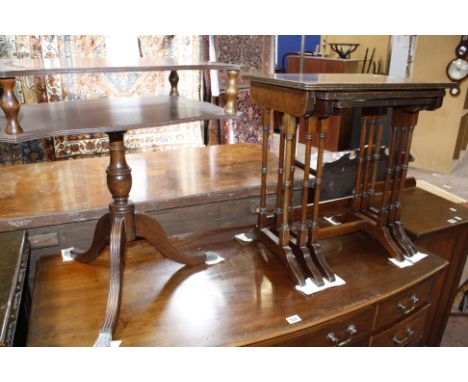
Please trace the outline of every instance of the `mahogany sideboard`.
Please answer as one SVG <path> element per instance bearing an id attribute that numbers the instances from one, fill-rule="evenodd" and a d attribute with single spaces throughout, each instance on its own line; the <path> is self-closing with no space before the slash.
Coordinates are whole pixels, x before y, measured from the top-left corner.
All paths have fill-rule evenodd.
<path id="1" fill-rule="evenodd" d="M 226 259 L 213 268 L 202 265 L 186 267 L 166 259 L 145 241 L 130 242 L 123 279 L 122 310 L 115 328 L 115 340 L 122 341 L 121 346 L 366 346 L 420 346 L 428 329 L 428 313 L 434 300 L 434 286 L 441 271 L 447 265 L 446 261 L 432 254 L 410 267 L 401 269 L 390 263 L 382 247 L 365 233 L 357 232 L 328 240 L 323 244 L 325 257 L 347 284 L 327 289 L 312 296 L 306 296 L 297 291 L 278 259 L 256 242 L 243 246 L 233 239 L 234 235 L 252 227 L 236 227 L 172 236 L 173 244 L 180 250 L 193 252 L 214 251 Z M 98 258 L 92 267 L 74 262 L 63 262 L 60 255 L 40 258 L 38 265 L 28 340 L 28 346 L 91 346 L 105 308 L 109 264 L 107 249 L 105 256 Z"/>
<path id="2" fill-rule="evenodd" d="M 202 220 L 205 229 L 255 223 L 260 185 L 258 169 L 261 165 L 261 146 L 249 144 L 239 144 L 186 149 L 182 152 L 128 154 L 128 163 L 142 176 L 135 176 L 131 197 L 135 202 L 137 210 L 156 216 L 168 233 L 177 234 L 198 230 Z M 95 225 L 100 215 L 105 212 L 108 194 L 105 190 L 105 176 L 102 171 L 107 163 L 107 158 L 88 158 L 72 161 L 64 161 L 13 166 L 0 168 L 0 178 L 5 181 L 0 193 L 2 208 L 0 212 L 0 230 L 20 234 L 25 228 L 29 232 L 32 248 L 32 273 L 38 256 L 59 252 L 62 248 L 78 243 L 83 246 L 88 245 Z M 456 230 L 467 229 L 467 215 L 459 215 L 466 220 L 455 224 L 446 223 L 445 214 L 438 217 L 437 205 L 452 204 L 439 197 L 418 189 L 405 189 L 402 196 L 402 219 L 412 238 L 414 232 L 435 243 L 441 231 L 448 230 L 458 238 Z M 437 316 L 445 323 L 451 302 L 447 298 L 453 294 L 457 285 L 456 277 L 451 283 L 444 282 L 439 278 L 434 288 L 436 294 L 431 305 L 433 311 L 439 305 Z M 462 260 L 466 253 L 448 258 L 444 249 L 428 248 L 449 261 L 449 266 L 441 271 L 442 278 L 447 274 L 459 274 Z M 268 204 L 274 204 L 275 174 L 269 173 L 267 179 Z M 299 200 L 302 175 L 301 169 L 296 169 L 295 198 Z M 444 331 L 434 320 L 428 333 L 428 345 L 439 344 L 429 339 L 434 331 Z M 274 166 L 278 159 L 270 153 L 268 162 Z M 73 178 L 76 172 L 84 175 L 78 180 Z M 62 186 L 62 182 L 74 185 L 69 189 Z M 425 204 L 425 209 L 417 208 L 418 202 Z M 51 199 L 42 199 L 45 194 L 51 195 Z M 431 219 L 427 219 L 426 211 L 430 212 Z M 25 173 L 35 174 L 26 178 Z M 426 199 L 421 199 L 421 194 L 426 195 Z M 446 206 L 443 211 L 451 212 Z M 128 263 L 133 255 L 128 255 Z M 41 204 L 38 200 L 46 200 Z"/>

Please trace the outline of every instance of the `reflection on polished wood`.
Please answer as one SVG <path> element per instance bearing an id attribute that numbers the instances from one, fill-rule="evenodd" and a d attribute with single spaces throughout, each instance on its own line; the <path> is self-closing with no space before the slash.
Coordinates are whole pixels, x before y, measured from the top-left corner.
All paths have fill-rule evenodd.
<path id="1" fill-rule="evenodd" d="M 176 151 L 143 153 L 126 155 L 127 162 L 132 170 L 133 186 L 129 197 L 136 205 L 137 210 L 157 210 L 230 200 L 234 198 L 244 198 L 258 195 L 260 187 L 258 172 L 261 165 L 261 146 L 252 144 L 239 144 L 184 149 Z M 106 184 L 106 176 L 105 172 L 109 159 L 105 157 L 0 167 L 0 178 L 2 182 L 0 189 L 0 231 L 16 230 L 20 227 L 28 228 L 41 225 L 77 222 L 89 219 L 96 219 L 106 212 L 110 197 Z M 266 176 L 267 192 L 272 194 L 276 189 L 276 173 L 270 172 Z M 278 158 L 270 152 L 267 163 L 277 167 Z M 298 186 L 303 173 L 297 168 L 296 177 Z"/>
<path id="2" fill-rule="evenodd" d="M 232 229 L 175 236 L 171 238 L 177 249 L 195 254 L 210 250 L 218 252 L 226 260 L 212 268 L 202 265 L 186 268 L 159 255 L 152 246 L 143 241 L 128 243 L 126 267 L 123 273 L 122 309 L 116 324 L 114 339 L 122 340 L 122 346 L 210 346 L 268 344 L 281 343 L 281 339 L 321 325 L 345 315 L 359 314 L 376 304 L 420 283 L 443 268 L 446 263 L 433 254 L 412 267 L 400 269 L 388 263 L 383 249 L 365 233 L 355 233 L 324 241 L 321 248 L 329 263 L 346 282 L 343 286 L 326 290 L 318 294 L 306 297 L 294 290 L 285 270 L 277 258 L 255 243 L 243 247 L 233 240 L 234 234 L 248 230 L 253 227 L 240 227 Z M 63 263 L 59 255 L 40 259 L 34 293 L 28 344 L 32 346 L 91 346 L 105 310 L 108 280 L 108 251 L 105 255 L 97 259 L 93 266 L 77 263 Z M 290 326 L 285 318 L 296 314 L 302 318 L 301 322 Z"/>

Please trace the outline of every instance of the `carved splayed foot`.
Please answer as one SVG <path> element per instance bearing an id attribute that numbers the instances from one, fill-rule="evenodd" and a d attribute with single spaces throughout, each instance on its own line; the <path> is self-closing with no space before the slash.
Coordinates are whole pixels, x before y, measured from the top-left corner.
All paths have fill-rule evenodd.
<path id="1" fill-rule="evenodd" d="M 335 274 L 331 267 L 329 265 L 322 253 L 321 254 L 320 245 L 317 243 L 312 243 L 310 247 L 308 247 L 312 250 L 319 265 L 322 269 L 325 275 L 325 277 L 328 281 L 333 282 L 335 281 Z"/>

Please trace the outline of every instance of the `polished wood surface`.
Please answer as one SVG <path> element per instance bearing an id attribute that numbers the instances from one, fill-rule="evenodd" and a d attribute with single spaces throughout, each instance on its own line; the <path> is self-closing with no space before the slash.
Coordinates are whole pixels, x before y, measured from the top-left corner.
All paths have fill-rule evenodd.
<path id="1" fill-rule="evenodd" d="M 178 151 L 154 152 L 126 155 L 127 161 L 132 171 L 133 185 L 129 198 L 135 203 L 137 211 L 144 210 L 161 210 L 258 196 L 260 187 L 259 171 L 261 167 L 262 147 L 254 144 L 237 144 L 183 149 Z M 0 231 L 7 231 L 53 224 L 78 222 L 90 219 L 98 219 L 106 210 L 111 197 L 106 185 L 106 176 L 105 172 L 109 159 L 105 157 L 74 160 L 0 167 L 0 177 L 3 185 L 0 189 Z M 276 192 L 276 174 L 270 171 L 266 177 L 268 194 Z M 277 165 L 278 159 L 274 154 L 268 153 L 268 162 L 273 166 Z M 299 187 L 303 172 L 297 168 L 295 187 Z"/>
<path id="2" fill-rule="evenodd" d="M 24 104 L 19 113 L 19 121 L 23 128 L 23 134 L 11 135 L 2 129 L 0 133 L 0 142 L 14 143 L 27 141 L 32 139 L 75 134 L 87 134 L 112 132 L 174 124 L 194 121 L 238 118 L 239 114 L 227 114 L 223 109 L 215 105 L 181 97 L 166 96 L 144 97 L 118 98 L 40 104 Z M 5 124 L 6 119 L 0 118 L 0 125 Z"/>
<path id="3" fill-rule="evenodd" d="M 457 204 L 419 188 L 408 188 L 402 194 L 402 203 L 405 205 L 401 212 L 401 220 L 411 236 L 417 238 L 442 231 L 448 228 L 460 227 L 468 225 L 468 209 L 461 204 Z M 455 215 L 461 219 L 454 219 Z"/>
<path id="4" fill-rule="evenodd" d="M 430 330 L 425 337 L 425 344 L 432 346 L 439 346 L 454 302 L 459 284 L 464 281 L 461 278 L 468 254 L 468 209 L 462 205 L 451 202 L 421 189 L 411 188 L 404 191 L 402 195 L 402 202 L 404 206 L 401 212 L 401 220 L 406 230 L 418 247 L 425 251 L 431 251 L 449 262 L 449 266 L 443 271 L 434 286 L 434 292 L 433 303 L 429 312 Z"/>
<path id="5" fill-rule="evenodd" d="M 188 62 L 171 58 L 155 58 L 157 57 L 133 58 L 127 57 L 126 59 L 92 58 L 66 57 L 68 58 L 38 59 L 0 59 L 0 78 L 6 78 L 20 76 L 74 73 L 94 73 L 144 71 L 163 71 L 201 69 L 221 69 L 240 70 L 241 65 L 202 61 L 197 62 L 192 60 Z"/>
<path id="6" fill-rule="evenodd" d="M 306 297 L 295 290 L 278 259 L 256 244 L 242 246 L 232 239 L 234 234 L 247 231 L 249 226 L 235 229 L 180 235 L 172 238 L 178 249 L 196 254 L 208 250 L 215 251 L 225 258 L 225 262 L 212 266 L 202 265 L 188 268 L 163 258 L 145 241 L 129 243 L 127 252 L 121 313 L 116 325 L 115 338 L 122 340 L 122 346 L 199 346 L 258 345 L 316 327 L 349 314 L 359 313 L 373 304 L 394 296 L 434 275 L 445 266 L 445 262 L 433 254 L 411 267 L 402 269 L 390 265 L 382 248 L 365 233 L 356 233 L 332 239 L 322 245 L 323 252 L 335 270 L 347 283 L 343 286 L 329 289 L 315 295 Z M 95 260 L 94 267 L 72 262 L 63 263 L 61 257 L 55 256 L 41 259 L 38 267 L 28 344 L 32 346 L 91 346 L 104 313 L 108 279 L 108 254 Z M 297 314 L 303 320 L 290 326 L 285 318 Z"/>
<path id="7" fill-rule="evenodd" d="M 290 73 L 269 74 L 259 73 L 243 73 L 243 79 L 249 80 L 253 82 L 265 84 L 270 84 L 286 88 L 315 91 L 338 91 L 342 90 L 351 91 L 366 91 L 373 90 L 385 92 L 395 90 L 445 89 L 453 88 L 453 84 L 449 82 L 435 81 L 427 82 L 404 78 L 380 75 L 359 74 L 337 73 L 321 73 L 317 74 L 309 73 L 298 74 Z"/>

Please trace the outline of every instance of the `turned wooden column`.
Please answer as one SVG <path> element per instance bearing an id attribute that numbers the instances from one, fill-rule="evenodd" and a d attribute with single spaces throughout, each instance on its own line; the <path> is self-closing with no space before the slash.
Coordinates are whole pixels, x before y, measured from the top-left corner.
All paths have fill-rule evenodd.
<path id="1" fill-rule="evenodd" d="M 306 123 L 305 146 L 304 169 L 303 168 L 304 174 L 302 192 L 301 215 L 300 220 L 300 224 L 298 232 L 298 246 L 302 247 L 306 245 L 307 241 L 307 236 L 308 228 L 306 223 L 307 221 L 307 211 L 308 199 L 309 187 L 311 186 L 309 178 L 310 176 L 311 149 L 313 136 L 317 130 L 317 117 L 311 117 L 306 119 Z"/>
<path id="2" fill-rule="evenodd" d="M 265 107 L 262 112 L 263 126 L 262 158 L 261 179 L 261 185 L 260 202 L 258 220 L 258 226 L 263 229 L 267 223 L 266 188 L 268 168 L 268 143 L 270 126 L 271 116 L 271 110 Z"/>
<path id="3" fill-rule="evenodd" d="M 6 126 L 5 130 L 6 134 L 13 135 L 19 134 L 23 132 L 23 131 L 18 120 L 18 116 L 20 108 L 20 105 L 16 97 L 14 92 L 15 78 L 5 78 L 0 80 L 0 86 L 2 87 L 3 91 L 1 99 L 1 107 L 5 114 L 6 118 Z"/>
<path id="4" fill-rule="evenodd" d="M 285 114 L 284 118 L 286 145 L 284 169 L 283 204 L 282 221 L 279 233 L 279 242 L 281 247 L 287 246 L 290 238 L 289 213 L 289 196 L 290 188 L 293 187 L 293 179 L 291 176 L 291 166 L 294 162 L 293 143 L 296 133 L 297 126 L 295 117 L 291 115 Z"/>
<path id="5" fill-rule="evenodd" d="M 169 77 L 169 81 L 171 85 L 170 96 L 179 96 L 178 86 L 179 78 L 177 71 L 171 71 Z"/>
<path id="6" fill-rule="evenodd" d="M 238 81 L 239 71 L 235 70 L 228 70 L 227 72 L 228 80 L 226 86 L 226 95 L 227 99 L 226 101 L 225 112 L 228 114 L 237 114 L 237 105 L 238 85 Z"/>
<path id="7" fill-rule="evenodd" d="M 131 241 L 135 239 L 135 217 L 134 204 L 128 199 L 132 184 L 131 168 L 128 165 L 125 158 L 125 150 L 123 137 L 125 132 L 117 132 L 115 133 L 108 133 L 110 144 L 110 163 L 106 171 L 107 175 L 107 184 L 113 200 L 109 207 L 112 218 L 117 217 L 123 218 L 125 222 L 125 231 L 127 241 Z"/>

